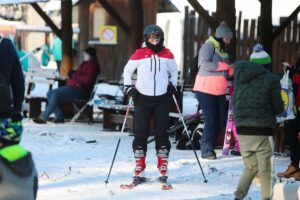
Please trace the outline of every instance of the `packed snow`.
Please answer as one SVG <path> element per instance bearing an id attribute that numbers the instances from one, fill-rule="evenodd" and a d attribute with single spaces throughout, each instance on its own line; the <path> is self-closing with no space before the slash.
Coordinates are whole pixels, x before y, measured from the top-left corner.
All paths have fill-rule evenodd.
<path id="1" fill-rule="evenodd" d="M 55 199 L 72 200 L 139 199 L 180 200 L 218 200 L 233 199 L 233 194 L 243 169 L 242 157 L 221 157 L 221 150 L 217 150 L 218 160 L 205 160 L 200 158 L 201 164 L 206 178 L 208 182 L 204 184 L 204 179 L 196 160 L 193 151 L 188 151 L 176 150 L 173 137 L 171 138 L 172 146 L 169 161 L 169 180 L 173 186 L 173 190 L 167 191 L 161 190 L 160 185 L 156 180 L 158 176 L 156 165 L 156 158 L 155 154 L 154 143 L 148 145 L 146 176 L 151 179 L 149 183 L 146 183 L 137 187 L 132 190 L 124 190 L 120 189 L 120 184 L 127 183 L 131 181 L 134 162 L 131 146 L 133 137 L 127 132 L 122 133 L 119 131 L 103 131 L 101 122 L 90 125 L 83 123 L 73 123 L 57 124 L 49 123 L 42 125 L 35 124 L 29 119 L 24 119 L 24 132 L 21 144 L 31 151 L 39 174 L 39 181 L 38 200 L 51 200 Z M 275 184 L 275 199 L 286 199 L 290 200 L 300 198 L 299 182 L 291 181 Z M 275 157 L 274 168 L 274 173 L 284 170 L 289 163 L 289 157 Z M 258 183 L 253 183 L 246 200 L 253 200 L 260 199 L 260 188 Z M 121 142 L 109 180 L 109 184 L 105 185 L 105 181 L 107 177 L 116 146 L 119 138 L 121 138 Z M 197 151 L 199 158 L 201 152 Z M 286 192 L 284 194 L 283 189 L 284 187 Z"/>

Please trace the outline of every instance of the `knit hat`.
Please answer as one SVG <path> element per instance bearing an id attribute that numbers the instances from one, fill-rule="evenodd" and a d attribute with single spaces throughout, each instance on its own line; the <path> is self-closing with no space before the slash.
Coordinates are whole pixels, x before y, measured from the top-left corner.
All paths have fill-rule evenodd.
<path id="1" fill-rule="evenodd" d="M 225 24 L 222 24 L 218 26 L 215 33 L 215 37 L 218 38 L 232 38 L 233 36 L 233 34 L 230 28 Z"/>
<path id="2" fill-rule="evenodd" d="M 251 62 L 263 65 L 269 64 L 273 61 L 272 60 L 268 53 L 264 51 L 264 49 L 262 45 L 260 44 L 256 44 L 253 48 L 253 52 L 250 56 L 250 60 Z"/>
<path id="3" fill-rule="evenodd" d="M 92 47 L 89 47 L 85 49 L 85 52 L 89 54 L 92 58 L 95 58 L 97 53 L 96 49 Z"/>

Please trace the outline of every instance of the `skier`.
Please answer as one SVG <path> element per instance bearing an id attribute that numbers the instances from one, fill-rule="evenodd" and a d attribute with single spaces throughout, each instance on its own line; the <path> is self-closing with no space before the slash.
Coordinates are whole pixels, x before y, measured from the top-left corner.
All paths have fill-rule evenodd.
<path id="1" fill-rule="evenodd" d="M 167 171 L 169 152 L 171 147 L 167 132 L 169 119 L 170 95 L 176 92 L 177 80 L 178 72 L 177 65 L 170 50 L 163 45 L 164 41 L 164 32 L 158 25 L 150 25 L 145 28 L 143 33 L 144 41 L 141 48 L 137 49 L 124 68 L 124 86 L 123 91 L 125 95 L 133 97 L 134 103 L 134 118 L 135 122 L 134 133 L 134 138 L 132 146 L 136 164 L 133 176 L 134 183 L 143 180 L 146 166 L 147 140 L 149 133 L 149 123 L 152 117 L 154 119 L 155 129 L 155 146 L 157 154 L 157 166 L 161 181 L 167 181 Z M 137 69 L 137 78 L 135 86 L 132 82 L 131 76 Z"/>
<path id="2" fill-rule="evenodd" d="M 261 199 L 271 199 L 272 189 L 272 160 L 271 160 L 273 153 L 272 147 L 274 146 L 273 137 L 276 124 L 276 115 L 281 114 L 284 110 L 284 106 L 281 97 L 281 87 L 279 78 L 269 72 L 271 60 L 270 56 L 264 51 L 262 45 L 256 45 L 250 58 L 250 62 L 244 61 L 236 62 L 234 68 L 234 86 L 233 99 L 234 113 L 240 148 L 241 153 L 244 163 L 244 170 L 234 195 L 236 200 L 243 200 L 247 194 L 253 179 L 258 172 L 261 182 Z"/>
<path id="3" fill-rule="evenodd" d="M 216 30 L 215 35 L 210 37 L 200 49 L 198 53 L 198 61 L 199 71 L 196 78 L 193 90 L 195 91 L 197 100 L 203 111 L 205 123 L 203 134 L 201 140 L 201 157 L 205 159 L 216 159 L 216 154 L 214 150 L 215 141 L 218 134 L 226 124 L 227 108 L 227 104 L 225 95 L 228 84 L 226 78 L 227 76 L 232 74 L 232 65 L 229 65 L 229 57 L 227 48 L 233 35 L 232 31 L 226 24 L 222 23 Z"/>

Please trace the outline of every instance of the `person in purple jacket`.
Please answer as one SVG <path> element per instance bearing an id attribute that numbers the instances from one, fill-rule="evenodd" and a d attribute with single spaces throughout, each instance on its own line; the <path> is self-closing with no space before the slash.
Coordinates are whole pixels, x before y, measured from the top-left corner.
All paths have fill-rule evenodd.
<path id="1" fill-rule="evenodd" d="M 75 99 L 86 99 L 90 93 L 95 83 L 96 78 L 100 71 L 100 67 L 97 58 L 97 53 L 95 48 L 89 47 L 84 50 L 83 55 L 83 61 L 75 72 L 71 74 L 69 73 L 70 78 L 67 82 L 66 85 L 50 91 L 47 94 L 48 103 L 45 111 L 37 118 L 33 120 L 36 123 L 41 124 L 45 124 L 49 116 L 53 113 L 55 114 L 55 123 L 63 123 L 64 121 L 63 114 L 59 106 L 60 103 L 65 102 L 71 101 Z"/>

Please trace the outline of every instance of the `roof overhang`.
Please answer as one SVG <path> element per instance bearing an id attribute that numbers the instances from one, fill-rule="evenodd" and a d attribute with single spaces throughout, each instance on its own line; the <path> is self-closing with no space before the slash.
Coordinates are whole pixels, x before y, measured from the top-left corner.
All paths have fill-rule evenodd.
<path id="1" fill-rule="evenodd" d="M 16 4 L 20 4 L 31 3 L 43 2 L 47 2 L 50 0 L 1 0 L 0 3 L 0 5 Z"/>

